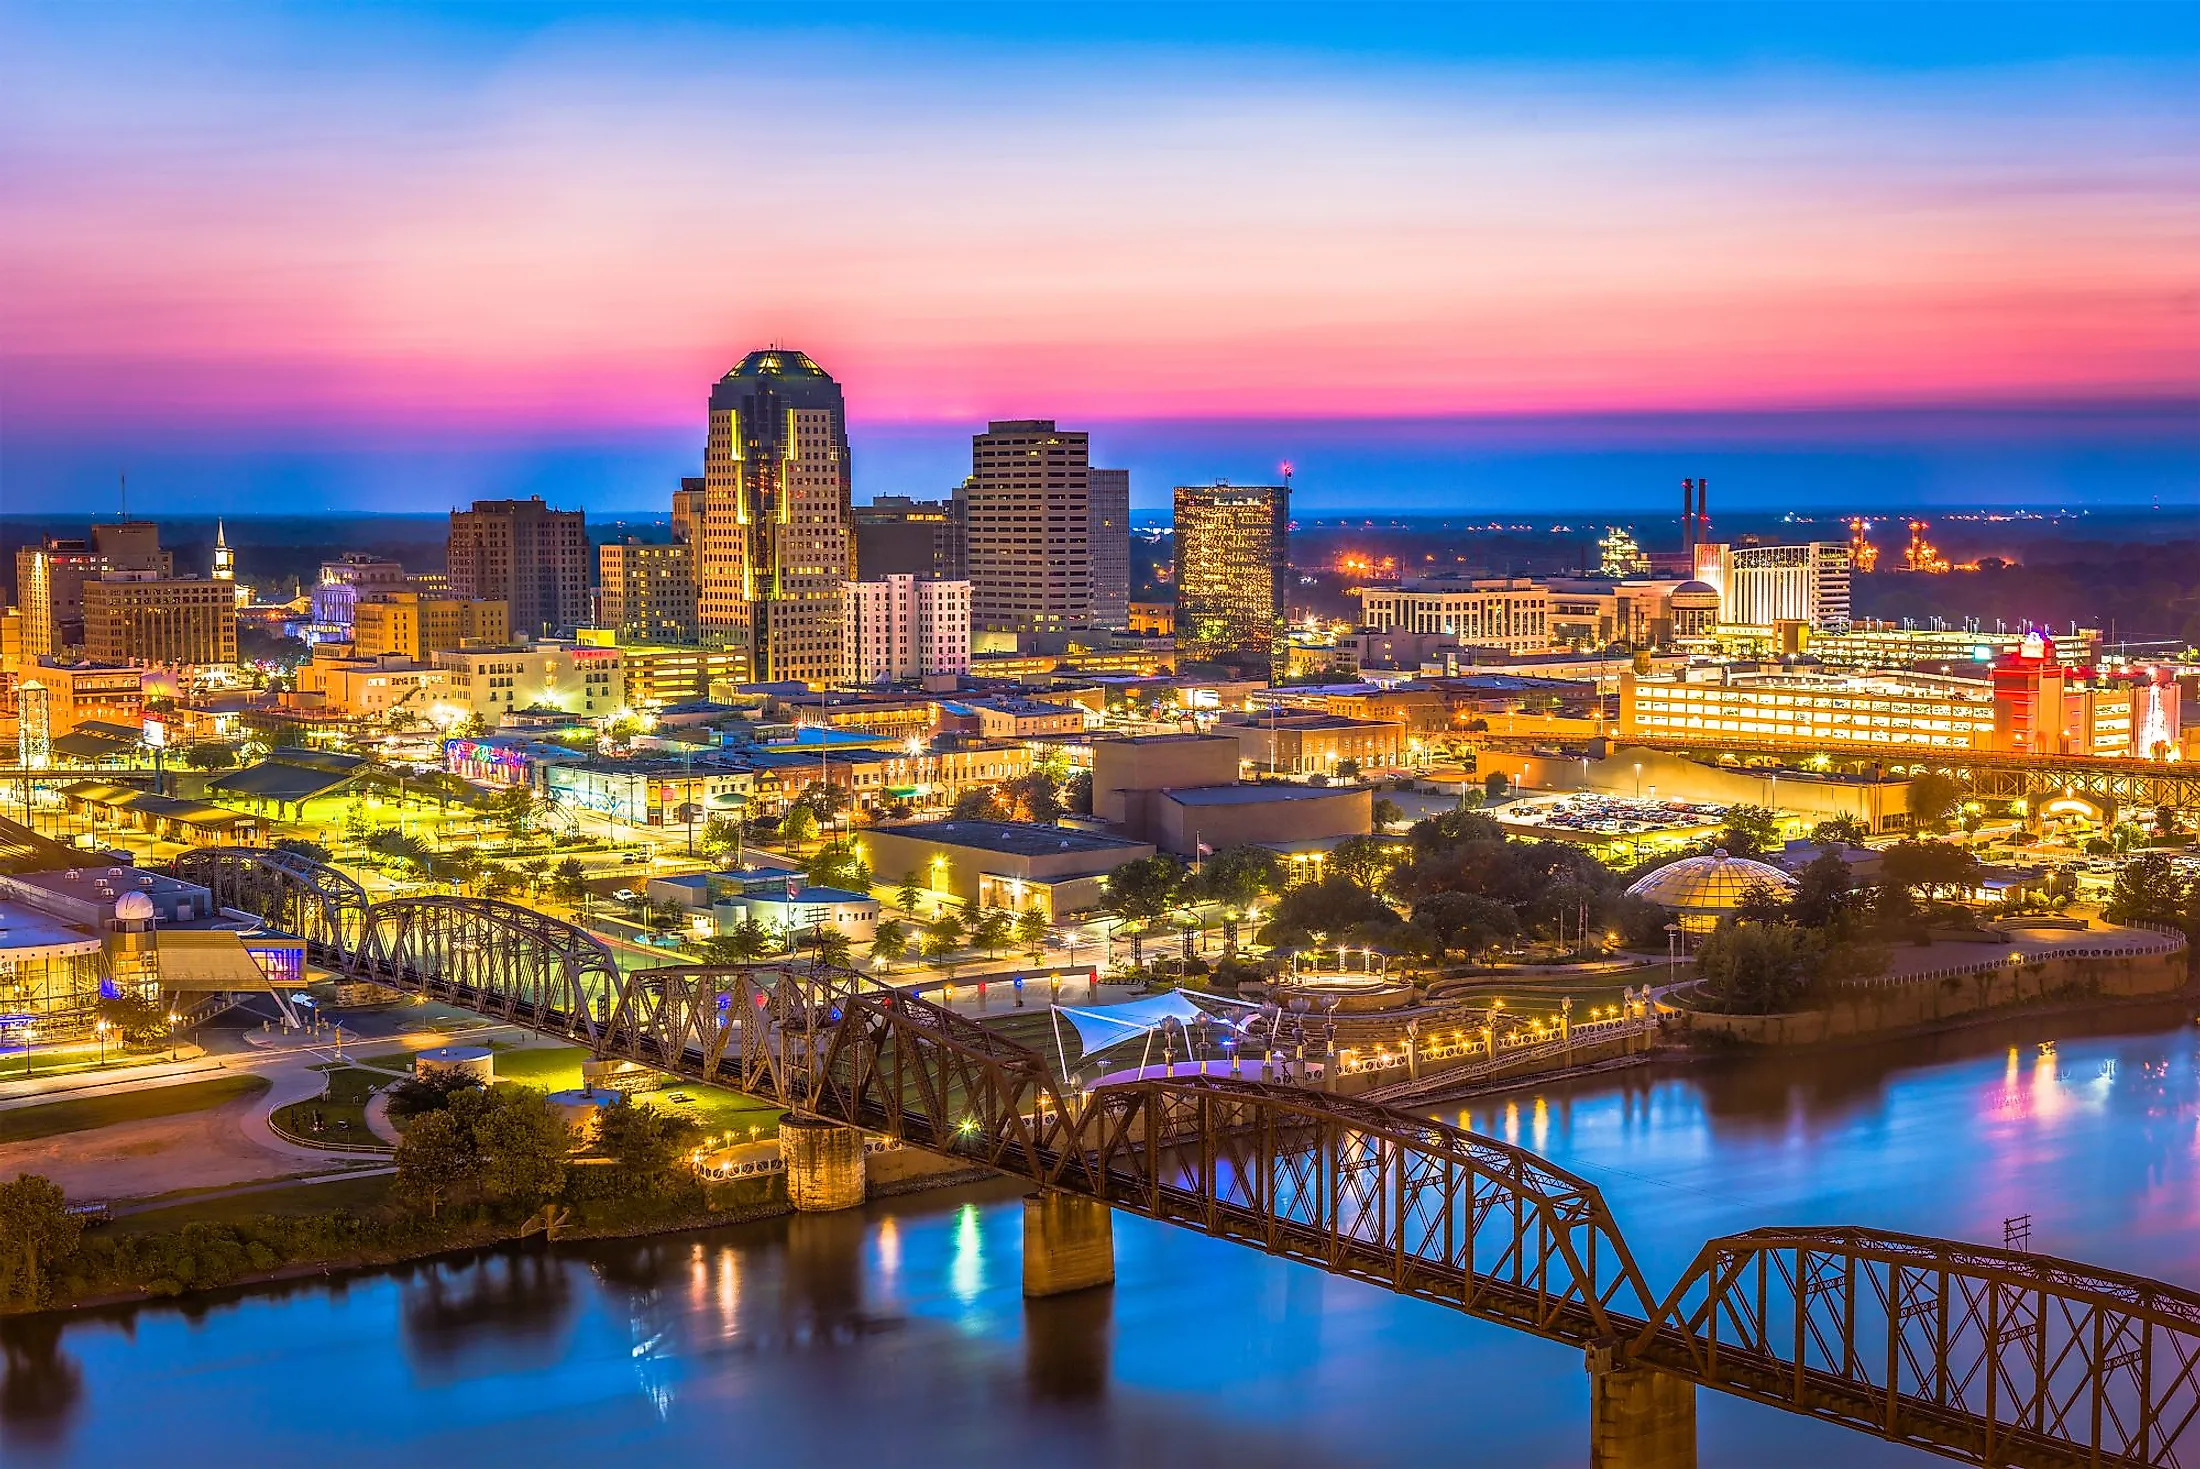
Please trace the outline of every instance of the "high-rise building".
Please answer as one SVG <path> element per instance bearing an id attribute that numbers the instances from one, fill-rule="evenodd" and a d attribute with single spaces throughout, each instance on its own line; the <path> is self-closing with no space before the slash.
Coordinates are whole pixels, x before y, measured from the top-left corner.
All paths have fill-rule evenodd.
<path id="1" fill-rule="evenodd" d="M 1089 532 L 1092 584 L 1092 626 L 1121 632 L 1128 629 L 1131 574 L 1129 536 L 1129 470 L 1096 468 L 1089 469 Z"/>
<path id="2" fill-rule="evenodd" d="M 1180 660 L 1227 664 L 1278 677 L 1287 661 L 1286 623 L 1290 582 L 1289 547 L 1289 488 L 1284 486 L 1178 486 L 1174 497 L 1177 600 L 1176 637 Z"/>
<path id="3" fill-rule="evenodd" d="M 1059 632 L 1093 625 L 1088 435 L 1058 430 L 1053 420 L 996 421 L 973 439 L 973 474 L 965 489 L 965 568 L 972 587 L 973 629 L 1024 634 Z"/>
<path id="4" fill-rule="evenodd" d="M 683 476 L 673 496 L 671 520 L 675 540 L 683 544 L 695 545 L 699 540 L 707 493 L 705 480 L 698 476 Z"/>
<path id="5" fill-rule="evenodd" d="M 619 542 L 608 542 L 598 547 L 600 601 L 598 620 L 623 642 L 692 646 L 699 639 L 698 603 L 693 546 L 685 543 L 646 544 L 630 538 Z"/>
<path id="6" fill-rule="evenodd" d="M 827 684 L 839 678 L 841 585 L 853 575 L 850 461 L 842 389 L 815 361 L 795 350 L 752 351 L 713 387 L 710 397 L 698 573 L 700 635 L 706 645 L 746 651 L 750 679 Z"/>
<path id="7" fill-rule="evenodd" d="M 967 581 L 926 580 L 901 573 L 843 585 L 843 682 L 870 683 L 919 678 L 927 675 L 967 673 L 971 659 L 970 615 L 972 588 Z"/>
<path id="8" fill-rule="evenodd" d="M 95 523 L 90 539 L 47 536 L 38 545 L 19 547 L 16 556 L 16 598 L 23 615 L 23 636 L 26 654 L 34 658 L 84 646 L 83 586 L 109 571 L 144 572 L 166 577 L 173 574 L 173 555 L 159 547 L 157 526 L 150 521 Z"/>
<path id="9" fill-rule="evenodd" d="M 924 578 L 953 579 L 957 558 L 955 527 L 947 502 L 919 501 L 906 496 L 880 495 L 868 504 L 854 506 L 855 563 L 867 580 L 892 575 L 911 575 Z"/>
<path id="10" fill-rule="evenodd" d="M 1694 577 L 1721 593 L 1721 622 L 1730 625 L 1768 627 L 1783 621 L 1801 622 L 1816 630 L 1844 630 L 1851 621 L 1851 550 L 1845 542 L 1824 541 L 1792 545 L 1747 546 L 1699 541 L 1694 548 Z"/>
<path id="11" fill-rule="evenodd" d="M 110 571 L 83 585 L 85 648 L 88 658 L 101 663 L 195 666 L 235 664 L 237 653 L 237 610 L 233 583 L 205 578 L 164 577 L 152 571 Z"/>
<path id="12" fill-rule="evenodd" d="M 471 644 L 501 646 L 511 641 L 508 610 L 502 602 L 433 597 L 409 590 L 378 592 L 359 601 L 353 609 L 354 655 L 361 659 L 394 656 L 424 663 L 435 652 L 458 649 Z"/>
<path id="13" fill-rule="evenodd" d="M 551 510 L 539 496 L 528 500 L 476 501 L 469 511 L 452 511 L 448 548 L 449 592 L 460 600 L 505 602 L 514 632 L 536 637 L 577 626 L 589 620 L 589 587 L 593 567 L 583 511 Z"/>

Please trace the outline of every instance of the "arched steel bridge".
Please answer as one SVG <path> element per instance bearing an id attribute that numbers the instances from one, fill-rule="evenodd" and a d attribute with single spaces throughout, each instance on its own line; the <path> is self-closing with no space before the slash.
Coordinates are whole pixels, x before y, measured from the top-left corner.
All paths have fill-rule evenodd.
<path id="1" fill-rule="evenodd" d="M 1597 1187 L 1518 1147 L 1364 1101 L 1222 1078 L 1143 1081 L 1066 1093 L 1041 1056 L 964 1017 L 851 972 L 791 963 L 620 972 L 606 947 L 585 931 L 507 902 L 419 897 L 369 905 L 350 878 L 294 856 L 243 848 L 193 852 L 177 869 L 233 905 L 307 936 L 317 961 L 348 974 L 589 1045 L 596 1053 L 739 1089 L 785 1106 L 1347 1275 L 1582 1349 L 1598 1362 L 1638 1364 L 1710 1388 L 1972 1463 L 2049 1468 L 2200 1465 L 2200 1292 L 2050 1257 L 1853 1227 L 1767 1228 L 1710 1240 L 1668 1292 L 1652 1291 Z"/>

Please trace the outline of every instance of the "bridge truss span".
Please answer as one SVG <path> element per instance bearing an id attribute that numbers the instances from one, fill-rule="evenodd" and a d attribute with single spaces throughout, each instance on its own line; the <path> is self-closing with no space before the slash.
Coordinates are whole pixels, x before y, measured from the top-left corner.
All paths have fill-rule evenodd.
<path id="1" fill-rule="evenodd" d="M 1375 1105 L 1284 1086 L 1211 1078 L 1110 1085 L 1091 1093 L 1083 1130 L 1100 1196 L 1111 1203 L 1576 1345 L 1641 1325 L 1652 1299 L 1597 1187 L 1509 1144 Z"/>
<path id="2" fill-rule="evenodd" d="M 213 847 L 187 850 L 171 866 L 177 878 L 206 887 L 220 907 L 252 914 L 273 927 L 302 939 L 321 956 L 339 963 L 357 951 L 371 905 L 363 886 L 344 871 L 280 848 Z"/>
<path id="3" fill-rule="evenodd" d="M 350 970 L 356 977 L 465 1008 L 484 1015 L 598 1045 L 610 1013 L 621 1001 L 623 978 L 608 947 L 587 931 L 514 903 L 487 899 L 419 897 L 388 900 L 372 908 Z"/>
<path id="4" fill-rule="evenodd" d="M 1715 1389 L 1826 1419 L 1941 1454 L 1982 1464 L 2173 1469 L 2199 1462 L 2185 1436 L 2200 1417 L 2200 1293 L 2055 1258 L 1878 1230 L 1840 1227 L 1761 1229 L 1708 1242 L 1630 1354 Z"/>

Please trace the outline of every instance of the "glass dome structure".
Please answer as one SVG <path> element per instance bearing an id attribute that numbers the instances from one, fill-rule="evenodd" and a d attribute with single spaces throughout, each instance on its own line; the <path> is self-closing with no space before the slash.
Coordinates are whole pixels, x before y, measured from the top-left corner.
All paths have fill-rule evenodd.
<path id="1" fill-rule="evenodd" d="M 1766 863 L 1731 855 L 1721 848 L 1708 855 L 1685 858 L 1654 870 L 1627 887 L 1628 895 L 1646 899 L 1674 914 L 1689 932 L 1707 932 L 1719 919 L 1736 911 L 1753 891 L 1764 889 L 1781 898 L 1791 895 L 1799 885 L 1791 875 Z"/>

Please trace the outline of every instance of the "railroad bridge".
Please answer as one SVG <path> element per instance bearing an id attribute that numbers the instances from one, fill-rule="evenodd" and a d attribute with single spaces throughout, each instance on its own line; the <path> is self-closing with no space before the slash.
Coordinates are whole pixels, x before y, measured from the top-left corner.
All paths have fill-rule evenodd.
<path id="1" fill-rule="evenodd" d="M 621 971 L 586 931 L 504 901 L 433 897 L 373 903 L 343 874 L 285 853 L 220 848 L 187 854 L 176 869 L 231 905 L 302 933 L 328 968 L 589 1046 L 594 1051 L 783 1104 L 790 1192 L 798 1207 L 840 1207 L 861 1201 L 859 1128 L 1027 1181 L 1025 1288 L 1040 1295 L 1112 1281 L 1111 1210 L 1121 1209 L 1251 1246 L 1582 1350 L 1592 1376 L 1592 1463 L 1612 1469 L 1680 1469 L 1695 1463 L 1695 1389 L 1708 1388 L 1977 1465 L 2168 1466 L 2200 1464 L 2200 1292 L 2051 1257 L 1855 1227 L 1765 1228 L 1710 1240 L 1663 1293 L 1647 1282 L 1598 1188 L 1523 1148 L 1361 1100 L 1223 1078 L 1151 1080 L 1066 1091 L 1040 1056 L 963 1016 L 849 971 L 795 963 Z"/>

